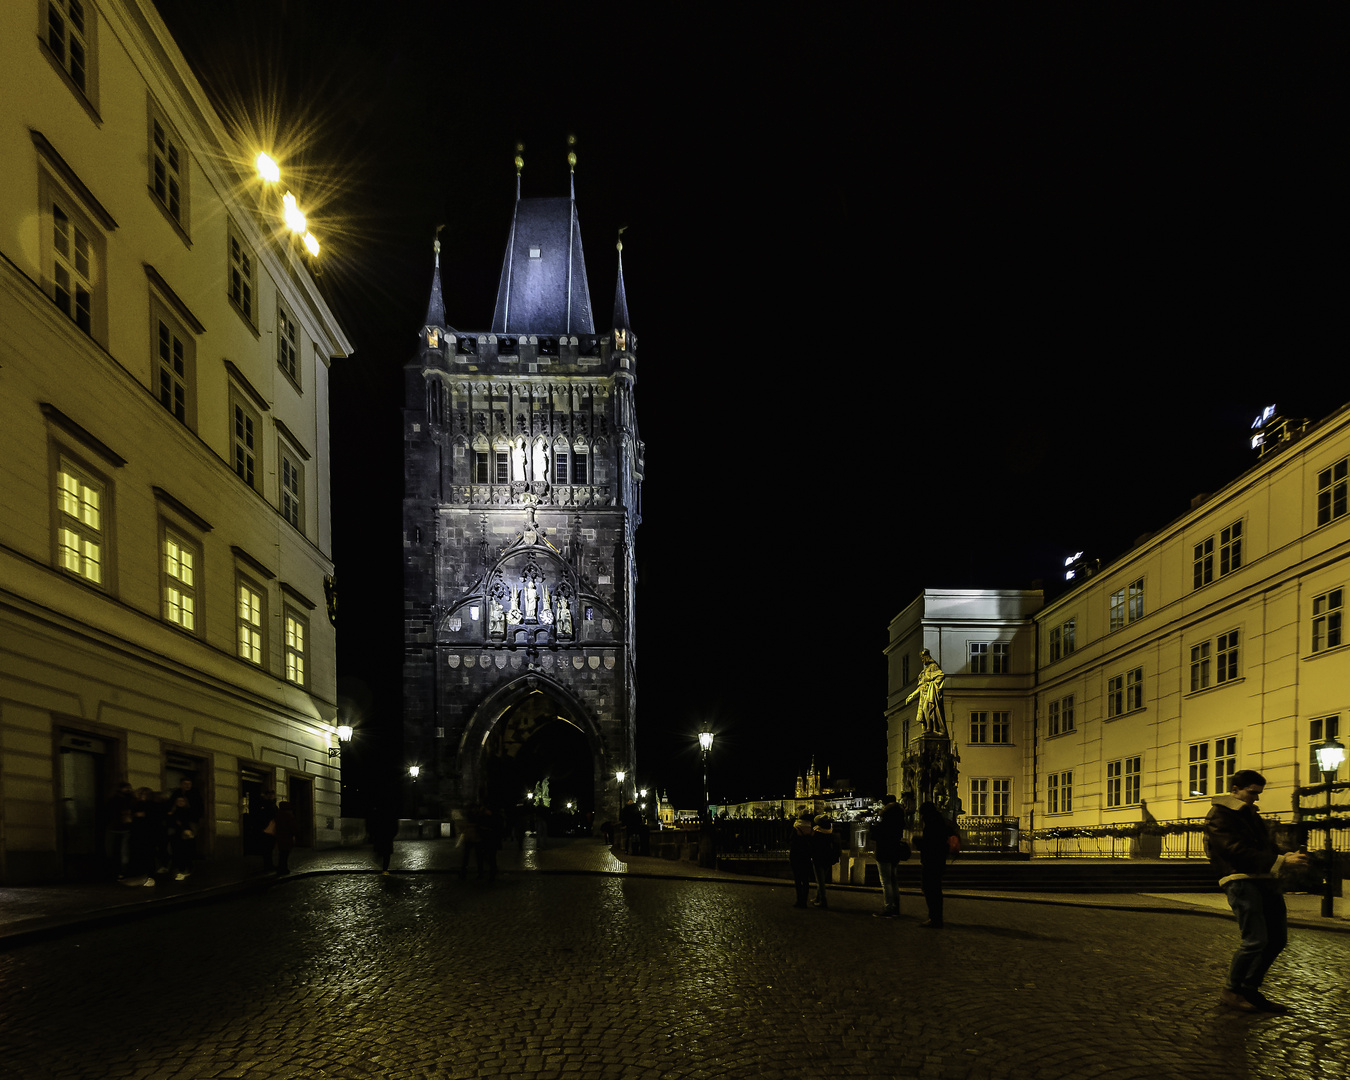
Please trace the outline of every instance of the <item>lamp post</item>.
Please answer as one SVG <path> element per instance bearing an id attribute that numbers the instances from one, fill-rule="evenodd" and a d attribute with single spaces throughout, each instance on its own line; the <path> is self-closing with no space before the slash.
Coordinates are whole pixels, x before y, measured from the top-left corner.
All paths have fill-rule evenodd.
<path id="1" fill-rule="evenodd" d="M 1326 788 L 1325 839 L 1324 855 L 1325 859 L 1324 884 L 1321 912 L 1322 917 L 1331 917 L 1333 906 L 1333 878 L 1335 868 L 1331 821 L 1332 809 L 1332 787 L 1337 772 L 1345 757 L 1345 747 L 1330 734 L 1325 741 L 1316 748 L 1316 755 Z"/>
<path id="2" fill-rule="evenodd" d="M 710 802 L 707 774 L 708 755 L 713 742 L 714 736 L 712 732 L 706 730 L 698 734 L 698 740 L 701 750 L 703 770 L 703 785 L 705 789 L 704 812 L 704 821 L 708 820 L 710 816 L 709 812 Z"/>

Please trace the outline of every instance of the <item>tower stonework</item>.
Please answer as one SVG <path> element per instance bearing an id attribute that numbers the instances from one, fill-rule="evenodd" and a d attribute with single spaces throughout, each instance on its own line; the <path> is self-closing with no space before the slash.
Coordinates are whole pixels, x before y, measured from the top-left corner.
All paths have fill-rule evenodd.
<path id="1" fill-rule="evenodd" d="M 573 198 L 520 199 L 518 190 L 491 331 L 461 332 L 448 325 L 440 285 L 439 242 L 428 311 L 415 356 L 405 365 L 403 541 L 405 574 L 404 743 L 408 763 L 421 766 L 409 812 L 434 817 L 479 800 L 513 805 L 527 786 L 547 777 L 549 751 L 568 738 L 590 764 L 589 791 L 569 792 L 599 813 L 616 812 L 615 772 L 634 773 L 637 690 L 634 639 L 635 540 L 644 454 L 635 414 L 636 341 L 629 324 L 620 256 L 614 318 L 596 333 Z"/>

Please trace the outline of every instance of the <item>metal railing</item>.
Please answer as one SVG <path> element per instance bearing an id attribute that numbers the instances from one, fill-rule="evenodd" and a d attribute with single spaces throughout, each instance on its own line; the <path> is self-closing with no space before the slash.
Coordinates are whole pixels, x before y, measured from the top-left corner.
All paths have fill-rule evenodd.
<path id="1" fill-rule="evenodd" d="M 1015 817 L 989 817 L 964 815 L 958 818 L 956 823 L 960 834 L 962 850 L 968 852 L 976 851 L 997 852 L 1017 852 L 1019 847 L 1019 819 Z"/>

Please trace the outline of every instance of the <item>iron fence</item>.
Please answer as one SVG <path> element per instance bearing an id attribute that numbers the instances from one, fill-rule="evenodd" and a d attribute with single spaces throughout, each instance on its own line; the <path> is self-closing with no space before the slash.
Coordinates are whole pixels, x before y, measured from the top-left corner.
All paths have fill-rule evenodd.
<path id="1" fill-rule="evenodd" d="M 956 819 L 963 851 L 1016 852 L 1019 846 L 1019 820 L 1015 817 L 990 817 L 962 816 Z"/>

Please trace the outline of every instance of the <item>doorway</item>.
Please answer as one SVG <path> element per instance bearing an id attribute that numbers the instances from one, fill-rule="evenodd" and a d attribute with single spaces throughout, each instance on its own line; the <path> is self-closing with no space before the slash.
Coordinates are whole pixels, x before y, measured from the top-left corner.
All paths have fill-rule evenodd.
<path id="1" fill-rule="evenodd" d="M 59 749 L 59 770 L 61 790 L 60 821 L 63 864 L 66 876 L 85 880 L 101 876 L 104 869 L 104 834 L 109 824 L 106 818 L 110 758 L 115 746 L 110 740 L 71 732 L 62 732 Z"/>
<path id="2" fill-rule="evenodd" d="M 292 775 L 288 777 L 287 790 L 291 810 L 295 817 L 296 827 L 295 843 L 297 847 L 312 847 L 314 842 L 314 814 L 313 781 L 308 777 Z"/>

